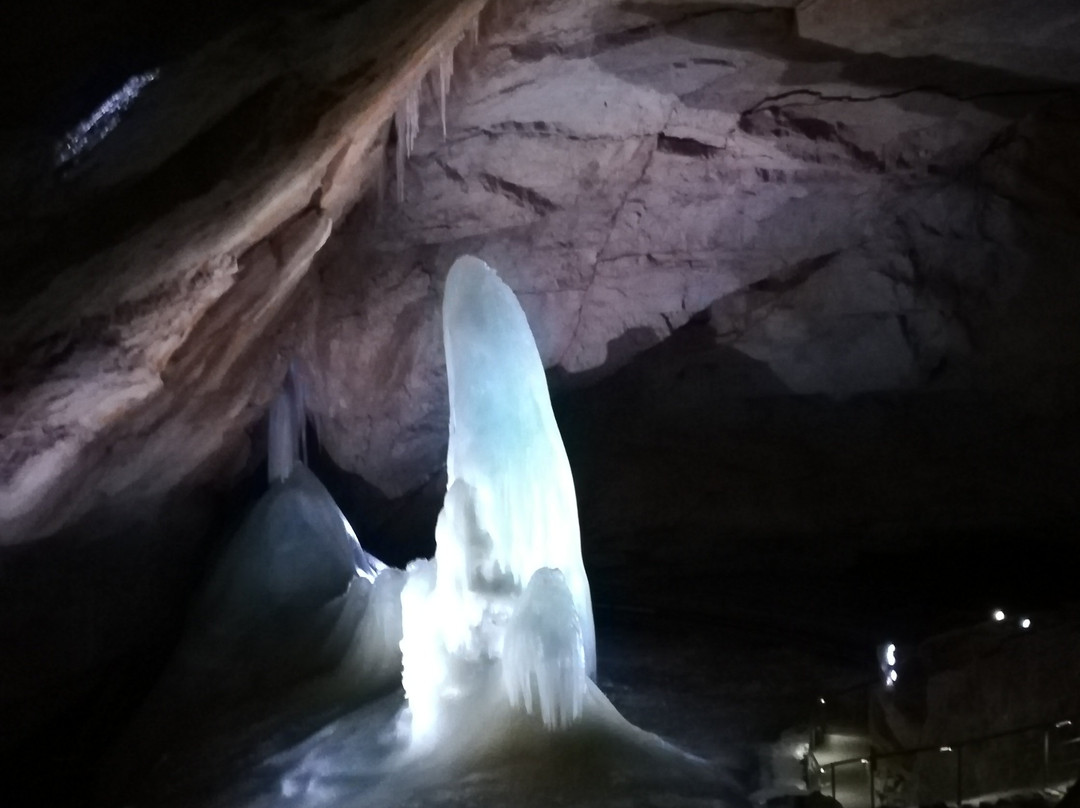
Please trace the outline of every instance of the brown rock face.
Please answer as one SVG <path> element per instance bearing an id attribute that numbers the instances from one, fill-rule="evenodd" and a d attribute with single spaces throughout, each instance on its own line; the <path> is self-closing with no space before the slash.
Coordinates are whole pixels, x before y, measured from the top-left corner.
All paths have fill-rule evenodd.
<path id="1" fill-rule="evenodd" d="M 874 12 L 875 4 L 538 2 L 495 4 L 482 15 L 482 47 L 461 45 L 484 4 L 446 0 L 400 4 L 372 1 L 355 8 L 336 3 L 305 11 L 283 7 L 168 64 L 107 139 L 58 173 L 43 170 L 43 132 L 22 133 L 5 179 L 12 214 L 3 228 L 12 290 L 4 304 L 4 390 L 0 434 L 0 525 L 8 544 L 44 535 L 105 507 L 125 509 L 195 483 L 229 479 L 245 463 L 246 431 L 258 418 L 290 357 L 300 357 L 322 443 L 336 464 L 394 497 L 420 485 L 440 469 L 445 440 L 444 384 L 437 323 L 442 276 L 455 256 L 472 251 L 497 266 L 522 298 L 547 365 L 577 385 L 610 372 L 699 315 L 709 321 L 717 343 L 768 367 L 766 393 L 843 399 L 867 393 L 948 388 L 1027 391 L 1060 409 L 1073 403 L 1076 330 L 1067 262 L 1076 242 L 1076 90 L 1076 13 L 1068 3 L 1046 4 L 1036 25 L 1019 25 L 1019 3 L 1001 0 L 984 12 L 967 3 L 948 11 L 915 1 Z M 387 122 L 419 93 L 420 133 L 403 171 L 404 201 L 382 199 L 345 214 L 383 172 L 385 143 L 396 150 Z M 457 49 L 445 137 L 434 89 Z"/>
<path id="2" fill-rule="evenodd" d="M 93 511 L 129 509 L 197 481 L 229 478 L 244 461 L 245 429 L 259 416 L 283 373 L 281 330 L 296 318 L 301 282 L 337 220 L 354 202 L 376 163 L 368 153 L 379 148 L 398 98 L 423 76 L 433 46 L 458 36 L 478 12 L 479 3 L 368 3 L 357 9 L 330 3 L 309 12 L 283 11 L 232 30 L 196 52 L 168 65 L 108 137 L 76 159 L 51 170 L 40 154 L 51 147 L 47 132 L 35 131 L 16 143 L 3 187 L 10 215 L 3 232 L 8 280 L 2 318 L 4 391 L 0 422 L 0 533 L 7 544 L 50 533 Z"/>
<path id="3" fill-rule="evenodd" d="M 893 42 L 882 52 L 852 49 L 798 36 L 805 14 L 818 22 L 826 12 L 777 7 L 549 2 L 512 15 L 486 40 L 486 53 L 452 97 L 448 137 L 442 138 L 433 104 L 424 108 L 425 125 L 406 171 L 406 203 L 344 224 L 348 242 L 319 256 L 324 295 L 306 355 L 323 442 L 336 463 L 397 497 L 437 470 L 444 446 L 441 359 L 435 335 L 441 277 L 457 254 L 473 251 L 500 269 L 523 300 L 547 366 L 580 383 L 617 367 L 705 312 L 719 344 L 765 364 L 774 377 L 767 391 L 846 398 L 857 394 L 941 388 L 1013 389 L 1032 383 L 1033 372 L 1002 331 L 1027 331 L 1035 308 L 1061 326 L 1052 339 L 1028 345 L 1048 378 L 1068 378 L 1078 335 L 1053 287 L 1075 226 L 1049 234 L 1042 218 L 1071 219 L 1075 200 L 1035 174 L 1029 151 L 1076 130 L 1072 85 L 1002 68 L 999 58 L 986 64 L 949 59 L 942 31 L 929 52 Z M 838 13 L 837 38 L 855 23 Z M 733 398 L 764 392 L 733 388 Z"/>

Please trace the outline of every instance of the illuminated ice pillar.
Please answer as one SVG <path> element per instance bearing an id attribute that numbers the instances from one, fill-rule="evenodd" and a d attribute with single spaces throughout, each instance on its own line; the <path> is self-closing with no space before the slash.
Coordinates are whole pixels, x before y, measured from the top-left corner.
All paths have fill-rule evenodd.
<path id="1" fill-rule="evenodd" d="M 456 261 L 448 276 L 443 305 L 443 325 L 450 403 L 448 490 L 436 531 L 436 560 L 413 565 L 403 596 L 403 681 L 409 702 L 414 739 L 434 732 L 448 703 L 476 696 L 475 687 L 501 690 L 510 703 L 540 715 L 549 727 L 568 724 L 580 715 L 588 677 L 595 674 L 595 639 L 588 582 L 583 566 L 573 478 L 551 407 L 543 366 L 525 315 L 512 291 L 481 260 L 467 256 Z"/>

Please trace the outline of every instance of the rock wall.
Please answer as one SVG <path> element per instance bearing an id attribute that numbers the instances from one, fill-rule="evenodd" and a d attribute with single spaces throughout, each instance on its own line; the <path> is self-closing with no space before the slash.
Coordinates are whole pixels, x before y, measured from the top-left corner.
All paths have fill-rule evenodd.
<path id="1" fill-rule="evenodd" d="M 67 166 L 49 165 L 60 131 L 19 132 L 5 151 L 0 195 L 7 212 L 1 233 L 6 291 L 0 311 L 2 390 L 0 413 L 0 535 L 6 545 L 46 535 L 90 514 L 151 504 L 176 489 L 234 478 L 245 462 L 246 430 L 263 412 L 292 353 L 288 331 L 303 315 L 303 278 L 334 227 L 370 183 L 382 159 L 387 124 L 404 95 L 431 70 L 432 51 L 470 27 L 483 3 L 418 0 L 414 3 L 320 4 L 305 10 L 271 12 L 237 28 L 222 30 L 205 46 L 163 65 L 159 76 L 102 143 Z"/>
<path id="2" fill-rule="evenodd" d="M 1025 25 L 1015 24 L 1018 4 L 1001 0 L 991 8 L 836 3 L 492 2 L 480 21 L 480 47 L 468 46 L 482 3 L 427 0 L 410 5 L 372 2 L 299 11 L 283 7 L 169 64 L 111 138 L 64 173 L 40 171 L 41 148 L 13 152 L 4 192 L 16 214 L 5 223 L 3 244 L 14 281 L 3 313 L 0 521 L 6 543 L 44 535 L 105 508 L 120 512 L 179 488 L 234 478 L 245 465 L 247 437 L 290 358 L 300 356 L 322 442 L 338 466 L 395 498 L 437 475 L 446 441 L 437 305 L 444 272 L 459 253 L 474 252 L 499 268 L 524 301 L 546 363 L 566 385 L 582 385 L 609 373 L 697 316 L 707 317 L 718 344 L 766 366 L 770 394 L 843 398 L 885 391 L 1010 390 L 1030 409 L 1068 412 L 1075 406 L 1077 196 L 1074 10 L 1049 2 Z M 404 201 L 385 194 L 345 216 L 368 187 L 389 185 L 384 151 L 405 152 L 390 121 L 419 91 L 420 132 L 403 172 Z M 452 52 L 456 61 L 445 137 L 433 83 Z"/>
<path id="3" fill-rule="evenodd" d="M 799 36 L 807 14 L 820 34 L 826 10 L 758 5 L 542 2 L 508 13 L 486 40 L 486 53 L 453 92 L 448 135 L 443 138 L 433 101 L 423 108 L 421 135 L 405 174 L 406 201 L 346 222 L 347 243 L 319 256 L 324 295 L 306 356 L 323 443 L 338 465 L 397 497 L 437 471 L 444 446 L 441 357 L 435 336 L 441 278 L 456 255 L 472 251 L 500 269 L 524 302 L 547 365 L 566 383 L 579 386 L 609 373 L 698 315 L 708 317 L 718 344 L 764 364 L 773 376 L 764 389 L 733 388 L 733 399 L 762 393 L 845 398 L 864 393 L 934 389 L 1024 390 L 1072 407 L 1078 334 L 1069 299 L 1075 286 L 1067 256 L 1076 247 L 1075 193 L 1037 168 L 1057 139 L 1077 134 L 1073 85 L 896 44 L 870 53 Z M 1077 168 L 1065 148 L 1055 160 L 1067 177 Z M 838 11 L 836 37 L 855 24 Z"/>

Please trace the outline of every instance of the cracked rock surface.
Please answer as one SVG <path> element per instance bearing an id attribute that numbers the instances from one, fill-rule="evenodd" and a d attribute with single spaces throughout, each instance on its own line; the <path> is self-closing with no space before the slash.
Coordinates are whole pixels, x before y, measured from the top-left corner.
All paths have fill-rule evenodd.
<path id="1" fill-rule="evenodd" d="M 463 33 L 482 5 L 478 0 L 275 3 L 223 27 L 215 14 L 193 23 L 203 38 L 178 55 L 165 46 L 150 62 L 160 74 L 102 142 L 67 166 L 51 166 L 52 150 L 66 130 L 14 116 L 0 152 L 0 246 L 5 290 L 0 308 L 0 544 L 14 544 L 51 534 L 81 520 L 122 524 L 175 491 L 235 477 L 244 468 L 250 447 L 246 430 L 259 418 L 282 378 L 292 352 L 290 336 L 309 308 L 311 262 L 381 163 L 388 122 L 401 98 L 425 75 L 432 48 Z M 105 25 L 129 11 L 121 4 L 102 12 Z M 82 14 L 68 22 L 79 36 Z M 4 77 L 18 84 L 20 72 Z"/>
<path id="2" fill-rule="evenodd" d="M 494 26 L 481 59 L 452 93 L 449 135 L 443 139 L 432 101 L 424 107 L 418 148 L 406 165 L 406 201 L 347 221 L 348 238 L 319 257 L 323 294 L 305 355 L 323 443 L 336 463 L 396 497 L 429 479 L 444 451 L 441 360 L 436 325 L 442 276 L 456 255 L 472 251 L 499 269 L 522 299 L 552 377 L 576 385 L 606 375 L 698 316 L 710 322 L 717 345 L 764 364 L 767 380 L 731 395 L 822 395 L 839 401 L 863 394 L 931 389 L 1023 388 L 1036 373 L 1001 333 L 1026 329 L 1036 308 L 1062 328 L 1038 347 L 1041 379 L 1070 379 L 1077 336 L 1065 302 L 1049 291 L 1067 272 L 1061 261 L 1075 246 L 1076 192 L 1034 169 L 1033 149 L 1048 155 L 1052 140 L 1077 132 L 1077 96 L 1062 40 L 1056 79 L 1029 70 L 1025 48 L 1011 72 L 1002 53 L 985 63 L 956 60 L 943 44 L 960 23 L 948 18 L 934 29 L 934 47 L 923 50 L 894 37 L 879 51 L 851 43 L 854 20 L 837 9 L 835 43 L 828 38 L 828 2 L 794 9 L 786 4 L 616 3 L 597 1 L 529 3 Z M 1067 148 L 1057 159 L 1064 176 L 1076 176 L 1076 159 Z M 808 18 L 821 38 L 799 36 Z"/>
<path id="3" fill-rule="evenodd" d="M 690 322 L 707 322 L 717 348 L 757 362 L 766 371 L 731 388 L 731 396 L 852 397 L 960 389 L 1020 397 L 1028 408 L 1068 412 L 1075 399 L 1077 199 L 1077 11 L 1067 2 L 974 4 L 809 2 L 693 3 L 598 0 L 502 0 L 483 11 L 477 47 L 469 40 L 482 1 L 366 2 L 295 8 L 286 3 L 168 59 L 143 100 L 98 149 L 64 173 L 46 171 L 48 134 L 28 126 L 4 135 L 5 269 L 0 417 L 0 529 L 6 544 L 40 537 L 105 511 L 115 514 L 178 490 L 232 480 L 255 462 L 248 437 L 290 360 L 304 376 L 322 444 L 336 465 L 392 498 L 437 480 L 445 450 L 446 415 L 438 309 L 444 273 L 456 256 L 472 251 L 499 268 L 523 301 L 553 380 L 571 388 L 604 377 Z M 394 114 L 420 88 L 420 133 L 404 171 L 404 201 L 371 188 L 393 188 Z M 439 54 L 457 48 L 444 138 L 436 95 Z"/>

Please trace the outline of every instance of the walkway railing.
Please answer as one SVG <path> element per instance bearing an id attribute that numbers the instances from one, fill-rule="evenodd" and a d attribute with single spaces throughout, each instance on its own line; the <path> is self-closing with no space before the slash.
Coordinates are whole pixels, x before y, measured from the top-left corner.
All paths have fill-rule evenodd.
<path id="1" fill-rule="evenodd" d="M 1080 719 L 1067 719 L 978 737 L 947 745 L 910 749 L 843 760 L 821 765 L 810 755 L 808 759 L 808 783 L 810 790 L 830 794 L 846 808 L 910 808 L 917 806 L 952 804 L 960 808 L 966 799 L 983 801 L 1006 797 L 1015 793 L 1048 790 L 1071 783 L 1080 772 Z"/>

